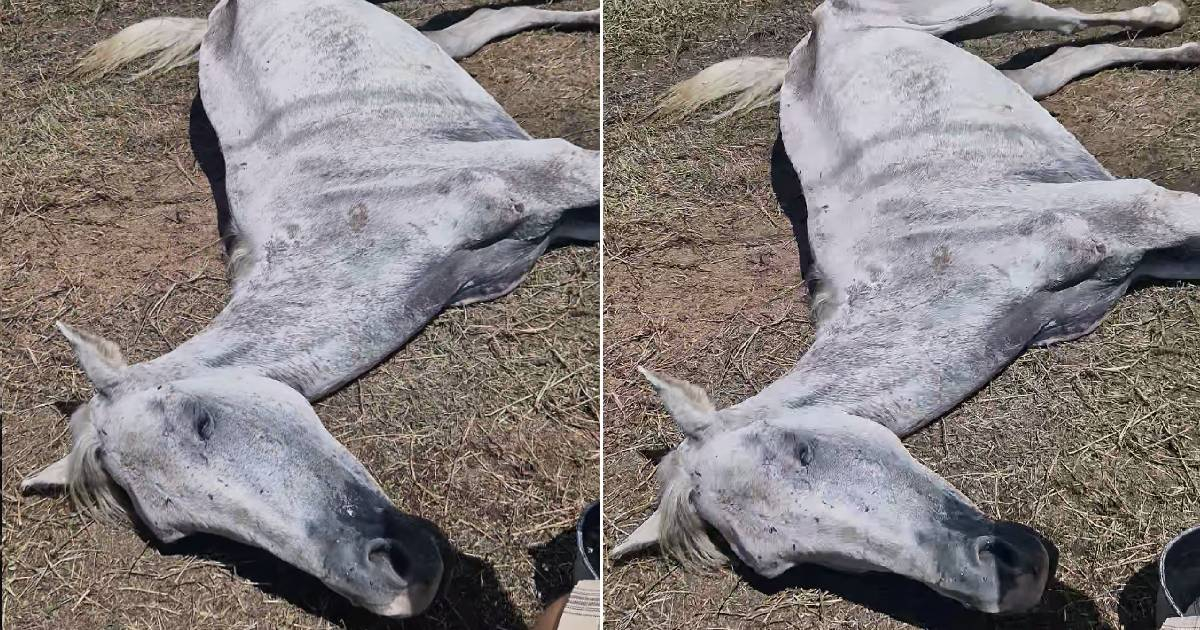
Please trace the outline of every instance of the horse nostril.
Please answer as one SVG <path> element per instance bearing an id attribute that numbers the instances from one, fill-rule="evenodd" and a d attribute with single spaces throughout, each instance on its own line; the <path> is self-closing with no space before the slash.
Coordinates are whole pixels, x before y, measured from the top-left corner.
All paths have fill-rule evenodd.
<path id="1" fill-rule="evenodd" d="M 989 534 L 975 538 L 974 545 L 978 560 L 973 572 L 981 579 L 980 609 L 990 612 L 1022 612 L 1033 608 L 1040 601 L 1051 572 L 1051 559 L 1050 550 L 1037 533 L 1026 527 L 1011 523 L 995 522 Z"/>
<path id="2" fill-rule="evenodd" d="M 389 570 L 398 578 L 402 580 L 407 580 L 410 572 L 411 564 L 410 558 L 396 542 L 382 539 L 376 539 L 369 543 L 367 557 L 371 565 L 380 569 Z"/>
<path id="3" fill-rule="evenodd" d="M 372 539 L 366 546 L 364 562 L 367 574 L 364 589 L 369 590 L 369 609 L 378 614 L 389 617 L 410 617 L 427 609 L 439 592 L 443 575 L 443 564 L 436 544 L 427 544 L 423 536 L 415 536 L 408 532 L 399 532 L 399 536 Z"/>
<path id="4" fill-rule="evenodd" d="M 1001 522 L 996 524 L 992 533 L 978 538 L 976 542 L 976 550 L 980 561 L 991 560 L 997 568 L 1002 568 L 1015 573 L 1044 574 L 1049 570 L 1049 553 L 1039 537 L 1026 527 Z"/>
<path id="5" fill-rule="evenodd" d="M 979 539 L 977 546 L 977 552 L 980 559 L 983 560 L 988 556 L 992 557 L 997 565 L 1016 567 L 1019 563 L 1019 553 L 1013 546 L 1001 539 L 994 537 L 989 536 Z"/>

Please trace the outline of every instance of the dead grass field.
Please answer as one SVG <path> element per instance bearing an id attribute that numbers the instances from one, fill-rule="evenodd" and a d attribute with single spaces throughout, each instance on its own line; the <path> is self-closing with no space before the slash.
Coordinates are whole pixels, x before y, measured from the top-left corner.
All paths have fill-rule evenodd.
<path id="1" fill-rule="evenodd" d="M 1174 534 L 1200 520 L 1200 285 L 1148 286 L 1125 298 L 1096 333 L 1082 340 L 1028 353 L 970 401 L 907 441 L 914 454 L 965 492 L 988 514 L 1033 525 L 1054 541 L 1060 552 L 1057 574 L 1041 607 L 1030 615 L 999 619 L 971 613 L 907 581 L 884 577 L 862 580 L 804 567 L 779 582 L 751 584 L 731 570 L 696 575 L 653 555 L 606 567 L 606 626 L 610 628 L 891 628 L 915 626 L 947 628 L 1151 628 L 1155 554 Z M 777 127 L 775 110 L 762 109 L 745 118 L 711 125 L 695 119 L 680 124 L 645 122 L 642 117 L 663 89 L 714 62 L 740 55 L 785 56 L 808 29 L 813 0 L 608 0 L 605 25 L 606 172 L 605 297 L 605 487 L 606 541 L 614 545 L 649 513 L 657 489 L 646 453 L 675 446 L 680 436 L 634 368 L 641 363 L 702 385 L 721 407 L 743 400 L 789 369 L 813 335 L 793 240 L 768 183 L 768 157 Z M 1172 188 L 1200 192 L 1200 71 L 1126 69 L 1106 72 L 1070 85 L 1044 104 L 1117 175 L 1147 177 Z M 975 42 L 969 46 L 997 64 L 1029 48 L 1065 41 L 1061 36 L 1016 34 Z M 1200 39 L 1200 5 L 1192 4 L 1192 21 L 1176 32 L 1142 40 L 1150 47 Z M 1135 7 L 1137 0 L 1082 0 L 1073 6 L 1095 10 Z"/>
<path id="2" fill-rule="evenodd" d="M 19 479 L 64 455 L 68 442 L 63 408 L 92 395 L 65 342 L 52 327 L 61 318 L 115 340 L 133 362 L 158 357 L 202 328 L 224 304 L 226 287 L 210 193 L 187 145 L 187 111 L 196 86 L 194 67 L 133 84 L 114 79 L 87 87 L 64 75 L 88 45 L 139 19 L 161 15 L 204 16 L 211 7 L 203 0 L 66 0 L 62 2 L 3 0 L 0 4 L 0 340 L 0 412 L 3 416 L 3 626 L 6 630 L 100 628 L 524 628 L 540 609 L 539 592 L 560 586 L 571 568 L 558 534 L 572 527 L 580 510 L 599 495 L 599 248 L 564 248 L 545 256 L 519 290 L 497 302 L 450 310 L 388 362 L 316 407 L 327 427 L 370 469 L 400 508 L 436 521 L 464 556 L 454 568 L 447 595 L 425 618 L 397 625 L 359 611 L 303 575 L 262 554 L 201 541 L 161 548 L 133 533 L 74 516 L 63 498 L 20 498 Z M 464 64 L 527 130 L 539 137 L 564 137 L 593 149 L 599 145 L 599 36 L 595 31 L 524 33 L 488 47 Z M 387 5 L 414 24 L 480 2 L 410 2 Z M 559 6 L 584 9 L 595 3 L 579 1 Z"/>

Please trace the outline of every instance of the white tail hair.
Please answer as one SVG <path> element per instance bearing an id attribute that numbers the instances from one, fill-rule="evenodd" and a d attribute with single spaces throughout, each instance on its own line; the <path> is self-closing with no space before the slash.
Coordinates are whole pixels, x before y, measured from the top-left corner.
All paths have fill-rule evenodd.
<path id="1" fill-rule="evenodd" d="M 135 79 L 196 62 L 197 54 L 208 26 L 206 18 L 159 17 L 143 21 L 125 28 L 113 36 L 94 45 L 75 67 L 74 72 L 90 81 L 100 78 L 131 62 L 153 54 L 153 61 L 148 67 L 129 77 Z"/>
<path id="2" fill-rule="evenodd" d="M 730 108 L 711 118 L 710 122 L 772 104 L 777 102 L 787 69 L 787 58 L 741 57 L 720 62 L 703 70 L 691 78 L 672 87 L 654 111 L 654 116 L 688 116 L 707 104 L 734 94 L 741 94 Z"/>

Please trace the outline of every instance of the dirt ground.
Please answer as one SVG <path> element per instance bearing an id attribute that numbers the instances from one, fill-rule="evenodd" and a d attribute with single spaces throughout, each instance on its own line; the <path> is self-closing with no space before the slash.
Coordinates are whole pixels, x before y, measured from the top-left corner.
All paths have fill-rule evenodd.
<path id="1" fill-rule="evenodd" d="M 916 456 L 966 493 L 988 514 L 1033 525 L 1056 543 L 1059 553 L 1057 573 L 1041 606 L 1030 615 L 998 619 L 972 613 L 909 581 L 886 577 L 855 578 L 805 566 L 774 582 L 745 579 L 732 569 L 696 575 L 651 554 L 606 568 L 606 626 L 610 628 L 893 628 L 915 626 L 947 628 L 1152 628 L 1156 552 L 1175 534 L 1200 520 L 1200 285 L 1148 286 L 1125 298 L 1097 332 L 1082 340 L 1028 353 L 974 398 L 906 442 Z M 618 542 L 650 512 L 655 496 L 652 455 L 678 443 L 678 433 L 634 368 L 641 363 L 706 387 L 719 407 L 739 402 L 787 371 L 808 345 L 813 332 L 788 222 L 778 209 L 768 182 L 768 155 L 778 127 L 772 108 L 718 124 L 648 122 L 641 119 L 664 88 L 719 60 L 742 55 L 785 56 L 808 28 L 813 1 L 608 0 L 605 19 L 606 179 L 605 210 L 605 503 L 607 544 Z M 1172 188 L 1200 192 L 1200 71 L 1122 69 L 1102 73 L 1069 86 L 1044 103 L 1116 175 L 1147 177 Z M 969 47 L 997 64 L 1025 50 L 1067 40 L 1062 36 L 1014 34 L 972 43 Z M 1200 17 L 1193 17 L 1182 30 L 1142 40 L 1155 47 L 1200 39 Z M 1083 0 L 1073 6 L 1095 10 L 1133 7 L 1137 0 Z"/>
<path id="2" fill-rule="evenodd" d="M 204 16 L 211 7 L 205 1 L 3 0 L 0 4 L 0 214 L 0 411 L 3 415 L 3 628 L 61 628 L 525 628 L 540 609 L 540 599 L 562 588 L 571 566 L 564 542 L 582 507 L 599 496 L 599 248 L 566 248 L 547 254 L 517 292 L 496 302 L 449 310 L 392 359 L 315 408 L 327 426 L 372 472 L 401 509 L 436 521 L 461 552 L 445 597 L 422 619 L 395 625 L 355 609 L 308 577 L 260 553 L 204 539 L 162 548 L 131 532 L 74 516 L 64 498 L 20 498 L 18 481 L 67 452 L 66 409 L 92 395 L 64 340 L 52 328 L 60 318 L 115 340 L 132 362 L 158 357 L 202 328 L 224 305 L 226 286 L 211 195 L 187 145 L 187 111 L 196 86 L 194 67 L 134 84 L 115 79 L 88 86 L 65 76 L 74 60 L 91 44 L 142 18 L 161 15 Z M 597 31 L 524 33 L 487 47 L 464 64 L 527 130 L 539 137 L 564 137 L 592 149 L 599 146 L 599 36 Z M 416 25 L 445 12 L 461 18 L 470 2 L 410 2 L 387 6 Z M 564 8 L 589 8 L 594 1 L 560 4 Z"/>

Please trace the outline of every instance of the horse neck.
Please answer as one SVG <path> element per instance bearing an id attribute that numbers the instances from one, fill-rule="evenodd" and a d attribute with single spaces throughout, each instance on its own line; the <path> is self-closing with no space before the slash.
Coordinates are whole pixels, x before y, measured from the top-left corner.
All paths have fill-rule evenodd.
<path id="1" fill-rule="evenodd" d="M 974 344 L 982 337 L 960 329 L 931 330 L 905 325 L 901 319 L 879 319 L 852 325 L 842 321 L 823 325 L 811 347 L 790 371 L 757 394 L 730 410 L 750 418 L 768 417 L 802 408 L 832 408 L 877 422 L 903 438 L 946 413 L 985 383 L 1019 352 L 1019 348 L 989 349 Z"/>
<path id="2" fill-rule="evenodd" d="M 261 296 L 236 295 L 208 327 L 167 354 L 140 365 L 147 378 L 160 381 L 179 379 L 221 369 L 240 368 L 287 384 L 312 400 L 328 395 L 382 360 L 407 338 L 400 325 L 384 336 L 371 334 L 372 322 L 360 320 L 360 310 L 348 300 L 317 303 L 271 299 Z"/>

